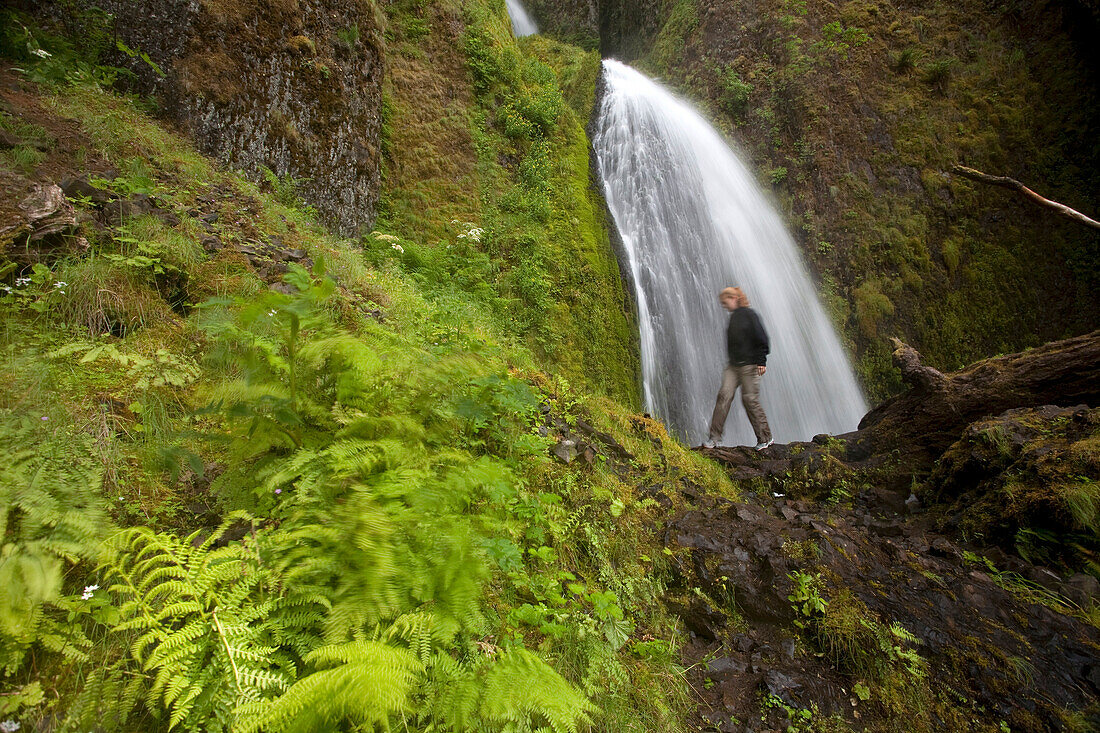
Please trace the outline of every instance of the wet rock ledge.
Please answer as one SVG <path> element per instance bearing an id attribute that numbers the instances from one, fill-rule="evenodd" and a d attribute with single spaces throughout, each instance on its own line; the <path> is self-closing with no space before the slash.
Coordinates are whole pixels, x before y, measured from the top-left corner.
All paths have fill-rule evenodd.
<path id="1" fill-rule="evenodd" d="M 916 352 L 899 342 L 894 357 L 912 388 L 871 411 L 855 433 L 767 449 L 723 448 L 704 451 L 723 465 L 745 493 L 742 502 L 698 495 L 666 525 L 665 542 L 674 555 L 669 605 L 691 631 L 685 662 L 701 700 L 698 725 L 718 731 L 811 730 L 1100 730 L 1100 584 L 1096 577 L 1100 555 L 1100 332 L 979 363 L 952 375 L 925 368 Z"/>

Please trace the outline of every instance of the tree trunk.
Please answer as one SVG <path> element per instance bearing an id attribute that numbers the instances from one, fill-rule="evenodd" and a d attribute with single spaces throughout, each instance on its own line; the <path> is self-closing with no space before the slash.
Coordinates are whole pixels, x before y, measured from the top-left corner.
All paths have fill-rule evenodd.
<path id="1" fill-rule="evenodd" d="M 1073 406 L 1080 404 L 1100 405 L 1100 330 L 1087 335 L 1050 343 L 1024 352 L 983 360 L 954 373 L 944 374 L 921 364 L 918 352 L 895 338 L 894 360 L 910 390 L 873 408 L 860 422 L 858 433 L 853 434 L 859 454 L 880 454 L 900 448 L 904 454 L 924 453 L 926 458 L 933 460 L 959 438 L 965 427 L 976 420 L 1014 408 L 1046 405 Z"/>

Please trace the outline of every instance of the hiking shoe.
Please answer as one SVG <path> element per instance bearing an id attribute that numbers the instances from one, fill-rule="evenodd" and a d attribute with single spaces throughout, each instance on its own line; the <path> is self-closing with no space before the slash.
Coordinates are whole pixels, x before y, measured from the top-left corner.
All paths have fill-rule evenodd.
<path id="1" fill-rule="evenodd" d="M 774 440 L 770 439 L 759 443 L 755 446 L 755 450 L 760 451 L 765 449 L 769 447 L 773 444 Z"/>

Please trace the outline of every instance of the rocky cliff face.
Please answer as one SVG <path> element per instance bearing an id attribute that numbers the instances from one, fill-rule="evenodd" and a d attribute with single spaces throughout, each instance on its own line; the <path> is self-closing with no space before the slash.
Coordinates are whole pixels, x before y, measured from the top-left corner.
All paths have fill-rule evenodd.
<path id="1" fill-rule="evenodd" d="M 538 20 L 542 32 L 587 48 L 599 48 L 604 55 L 629 61 L 644 55 L 662 28 L 672 2 L 668 0 L 644 0 L 633 2 L 622 0 L 532 0 L 529 4 Z"/>
<path id="2" fill-rule="evenodd" d="M 101 0 L 97 5 L 112 16 L 113 31 L 127 46 L 145 53 L 166 72 L 163 78 L 139 58 L 121 57 L 118 61 L 136 73 L 140 90 L 157 94 L 170 114 L 207 153 L 260 179 L 264 167 L 283 179 L 297 179 L 296 193 L 339 232 L 351 235 L 374 221 L 379 192 L 380 168 L 381 90 L 384 68 L 381 30 L 372 0 L 148 0 L 138 11 L 129 0 Z"/>

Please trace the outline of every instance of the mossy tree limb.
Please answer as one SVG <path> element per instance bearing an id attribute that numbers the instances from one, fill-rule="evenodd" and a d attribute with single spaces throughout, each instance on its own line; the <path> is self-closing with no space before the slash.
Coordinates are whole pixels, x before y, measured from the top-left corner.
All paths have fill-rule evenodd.
<path id="1" fill-rule="evenodd" d="M 1002 176 L 993 176 L 974 169 L 959 165 L 951 167 L 954 173 L 976 181 L 1017 191 L 1025 197 L 1041 206 L 1051 209 L 1065 217 L 1094 229 L 1100 230 L 1100 222 L 1093 219 L 1061 203 L 1047 199 L 1032 190 L 1017 180 Z"/>

